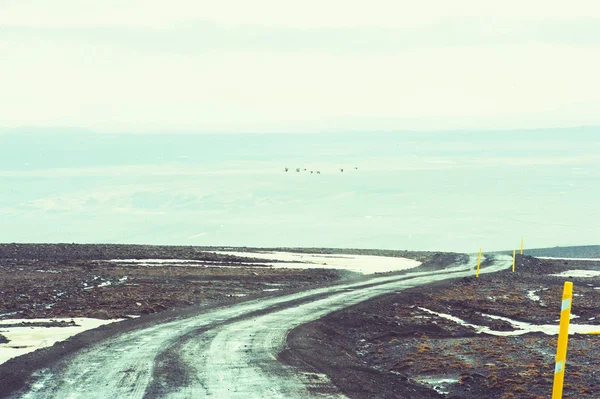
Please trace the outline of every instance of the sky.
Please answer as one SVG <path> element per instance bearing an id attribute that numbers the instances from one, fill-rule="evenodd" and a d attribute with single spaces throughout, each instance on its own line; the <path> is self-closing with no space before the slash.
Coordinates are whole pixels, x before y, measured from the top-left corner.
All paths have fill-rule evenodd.
<path id="1" fill-rule="evenodd" d="M 106 132 L 305 132 L 476 129 L 506 129 L 600 125 L 600 3 L 596 0 L 557 1 L 553 0 L 425 0 L 421 1 L 377 0 L 368 1 L 310 0 L 291 2 L 276 0 L 235 1 L 156 0 L 0 0 L 0 128 L 33 127 L 71 127 Z"/>

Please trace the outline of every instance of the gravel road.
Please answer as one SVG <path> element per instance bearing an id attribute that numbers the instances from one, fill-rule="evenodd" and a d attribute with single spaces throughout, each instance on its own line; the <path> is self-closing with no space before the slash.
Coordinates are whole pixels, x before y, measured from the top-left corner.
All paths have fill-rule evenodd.
<path id="1" fill-rule="evenodd" d="M 385 294 L 446 279 L 472 275 L 476 257 L 471 257 L 467 263 L 453 265 L 435 272 L 414 272 L 401 275 L 378 277 L 356 283 L 332 286 L 279 297 L 254 300 L 208 311 L 197 316 L 162 323 L 123 334 L 97 343 L 36 373 L 27 390 L 18 392 L 10 397 L 19 398 L 175 398 L 204 397 L 231 398 L 286 398 L 343 397 L 337 388 L 323 375 L 303 373 L 278 361 L 278 355 L 284 347 L 287 333 L 296 326 L 316 319 L 336 310 Z M 496 255 L 491 264 L 482 269 L 480 273 L 488 273 L 510 268 L 512 260 L 509 256 Z"/>

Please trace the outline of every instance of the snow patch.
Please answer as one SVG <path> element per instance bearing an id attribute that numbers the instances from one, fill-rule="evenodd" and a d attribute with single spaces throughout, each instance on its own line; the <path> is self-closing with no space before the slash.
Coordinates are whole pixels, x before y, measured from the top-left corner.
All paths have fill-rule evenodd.
<path id="1" fill-rule="evenodd" d="M 269 265 L 249 262 L 235 262 L 235 264 L 229 264 L 230 261 L 220 260 L 209 260 L 211 261 L 201 260 L 175 259 L 112 259 L 107 262 L 115 263 L 122 267 L 133 266 L 131 265 L 148 267 L 167 266 L 181 266 L 204 267 L 265 267 Z"/>
<path id="2" fill-rule="evenodd" d="M 576 258 L 558 257 L 537 257 L 538 259 L 557 260 L 577 261 L 593 261 L 600 262 L 600 258 Z"/>
<path id="3" fill-rule="evenodd" d="M 540 301 L 540 297 L 535 293 L 539 291 L 540 290 L 529 290 L 527 296 L 530 300 L 538 302 Z"/>
<path id="4" fill-rule="evenodd" d="M 593 277 L 600 276 L 600 271 L 590 270 L 570 270 L 555 274 L 550 274 L 550 276 L 565 277 L 573 277 L 588 278 Z"/>
<path id="5" fill-rule="evenodd" d="M 405 258 L 363 255 L 335 254 L 294 253 L 286 252 L 245 252 L 223 251 L 217 251 L 214 253 L 246 258 L 251 258 L 269 260 L 273 260 L 291 263 L 265 263 L 269 266 L 276 268 L 298 268 L 303 269 L 314 268 L 343 269 L 365 274 L 380 273 L 398 271 L 417 267 L 422 263 L 415 260 Z"/>
<path id="6" fill-rule="evenodd" d="M 449 389 L 449 385 L 452 385 L 458 383 L 458 379 L 444 378 L 419 378 L 414 380 L 420 383 L 428 385 L 438 393 L 442 395 L 446 395 L 450 393 Z"/>
<path id="7" fill-rule="evenodd" d="M 482 333 L 497 336 L 516 336 L 528 333 L 540 332 L 549 335 L 558 335 L 559 328 L 558 324 L 546 325 L 536 325 L 529 323 L 517 321 L 506 317 L 486 314 L 481 315 L 496 320 L 504 321 L 510 324 L 516 330 L 510 331 L 495 331 L 486 326 L 482 326 L 468 323 L 457 317 L 442 313 L 435 312 L 425 308 L 419 307 L 423 311 L 430 313 L 464 326 L 474 329 L 477 334 Z M 600 331 L 600 326 L 596 325 L 590 325 L 570 324 L 569 330 L 569 334 L 586 333 Z M 571 318 L 577 318 L 580 316 L 575 316 Z"/>
<path id="8" fill-rule="evenodd" d="M 112 259 L 107 262 L 122 263 L 141 263 L 158 264 L 167 263 L 165 264 L 188 263 L 198 263 L 202 262 L 197 260 L 179 259 Z"/>
<path id="9" fill-rule="evenodd" d="M 0 344 L 0 365 L 12 358 L 32 352 L 38 349 L 51 346 L 58 342 L 63 341 L 72 336 L 81 332 L 107 324 L 123 320 L 123 319 L 104 320 L 88 318 L 55 318 L 51 319 L 8 319 L 0 321 L 0 333 L 10 341 L 4 344 Z M 53 321 L 75 322 L 75 326 L 71 325 L 63 327 L 34 327 L 30 326 L 8 327 L 2 327 L 9 324 L 43 322 L 51 322 Z"/>

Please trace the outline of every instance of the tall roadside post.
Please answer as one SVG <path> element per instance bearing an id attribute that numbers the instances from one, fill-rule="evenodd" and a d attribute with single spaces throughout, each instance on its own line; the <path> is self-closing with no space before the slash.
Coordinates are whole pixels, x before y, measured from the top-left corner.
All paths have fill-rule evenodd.
<path id="1" fill-rule="evenodd" d="M 512 268 L 512 270 L 513 274 L 515 271 L 516 252 L 516 250 L 513 250 Z"/>
<path id="2" fill-rule="evenodd" d="M 522 237 L 521 240 L 520 255 L 523 255 L 524 241 L 524 237 Z"/>
<path id="3" fill-rule="evenodd" d="M 480 265 L 481 263 L 482 250 L 480 247 L 480 250 L 478 254 L 477 266 L 476 271 L 476 278 L 480 277 L 479 276 Z"/>
<path id="4" fill-rule="evenodd" d="M 565 282 L 562 299 L 560 322 L 555 368 L 554 382 L 553 386 L 552 399 L 562 399 L 564 379 L 568 341 L 568 333 L 570 321 L 570 316 L 572 301 L 573 282 Z"/>

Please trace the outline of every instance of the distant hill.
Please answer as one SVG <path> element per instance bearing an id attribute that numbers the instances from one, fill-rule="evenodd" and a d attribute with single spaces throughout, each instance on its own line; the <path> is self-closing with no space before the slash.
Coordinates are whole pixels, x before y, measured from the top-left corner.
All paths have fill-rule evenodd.
<path id="1" fill-rule="evenodd" d="M 600 258 L 600 245 L 592 245 L 588 246 L 580 246 L 558 247 L 548 248 L 526 249 L 524 254 L 536 257 L 540 256 L 545 257 L 553 257 L 576 258 Z"/>

